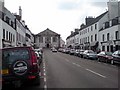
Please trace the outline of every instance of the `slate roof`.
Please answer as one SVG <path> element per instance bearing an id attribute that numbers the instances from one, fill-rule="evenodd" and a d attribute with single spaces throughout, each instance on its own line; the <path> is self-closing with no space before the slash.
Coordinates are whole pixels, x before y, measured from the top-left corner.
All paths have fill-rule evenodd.
<path id="1" fill-rule="evenodd" d="M 57 33 L 47 28 L 47 29 L 35 35 L 41 35 L 47 32 L 51 32 L 49 33 L 56 35 L 61 35 Z"/>
<path id="2" fill-rule="evenodd" d="M 92 20 L 91 21 L 91 22 L 86 25 L 85 24 L 82 28 L 78 29 L 81 30 L 88 27 L 89 26 L 90 26 L 95 23 L 99 21 L 107 12 L 108 14 L 108 11 L 105 12 Z M 76 35 L 80 33 L 78 32 L 79 33 L 74 32 L 74 34 L 69 35 L 66 39 L 66 40 L 70 38 L 71 37 L 75 36 Z"/>
<path id="3" fill-rule="evenodd" d="M 83 25 L 85 26 L 79 29 L 81 30 L 89 26 L 90 26 L 95 23 L 99 21 L 108 11 L 105 12 L 92 20 L 91 21 L 91 22 L 86 25 Z"/>

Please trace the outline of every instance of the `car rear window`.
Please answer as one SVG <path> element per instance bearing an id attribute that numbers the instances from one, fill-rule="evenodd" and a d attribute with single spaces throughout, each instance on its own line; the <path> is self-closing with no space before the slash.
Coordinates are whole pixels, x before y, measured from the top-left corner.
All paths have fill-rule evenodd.
<path id="1" fill-rule="evenodd" d="M 27 49 L 21 50 L 23 49 L 17 49 L 15 50 L 4 50 L 2 54 L 3 54 L 3 61 L 5 61 L 9 63 L 9 64 L 17 60 L 29 60 L 30 57 L 29 52 Z"/>

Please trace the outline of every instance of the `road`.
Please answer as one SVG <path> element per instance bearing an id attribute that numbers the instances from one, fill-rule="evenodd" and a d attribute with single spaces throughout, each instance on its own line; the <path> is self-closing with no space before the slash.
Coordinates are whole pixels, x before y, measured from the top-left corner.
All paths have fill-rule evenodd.
<path id="1" fill-rule="evenodd" d="M 61 52 L 54 53 L 49 50 L 44 50 L 43 58 L 43 62 L 41 66 L 41 86 L 26 86 L 23 88 L 21 89 L 27 90 L 25 89 L 34 90 L 40 90 L 40 88 L 46 89 L 47 88 L 109 88 L 109 90 L 113 90 L 113 88 L 118 88 L 119 84 L 118 81 L 118 66 L 102 63 L 98 62 L 95 60 L 90 60 L 84 59 L 74 56 L 66 54 L 60 53 Z"/>

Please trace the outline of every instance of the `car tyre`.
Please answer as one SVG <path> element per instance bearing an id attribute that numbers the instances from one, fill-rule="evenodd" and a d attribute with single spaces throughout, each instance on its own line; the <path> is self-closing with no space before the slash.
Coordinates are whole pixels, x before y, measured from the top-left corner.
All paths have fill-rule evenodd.
<path id="1" fill-rule="evenodd" d="M 114 60 L 111 60 L 111 64 L 114 65 Z"/>
<path id="2" fill-rule="evenodd" d="M 40 76 L 39 75 L 35 78 L 34 83 L 34 85 L 39 86 L 40 84 Z"/>

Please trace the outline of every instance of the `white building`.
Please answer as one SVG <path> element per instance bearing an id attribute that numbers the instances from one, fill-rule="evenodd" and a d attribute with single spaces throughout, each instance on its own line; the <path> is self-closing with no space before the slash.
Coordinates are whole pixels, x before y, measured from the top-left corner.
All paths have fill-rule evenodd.
<path id="1" fill-rule="evenodd" d="M 34 36 L 27 26 L 25 26 L 26 28 L 26 45 L 29 46 L 34 46 Z"/>
<path id="2" fill-rule="evenodd" d="M 100 46 L 101 50 L 106 51 L 110 51 L 112 52 L 116 50 L 120 49 L 120 15 L 119 11 L 120 13 L 120 9 L 119 5 L 120 7 L 120 2 L 109 2 L 108 5 L 108 21 L 106 21 L 103 23 L 103 27 L 99 32 L 99 36 Z"/>
<path id="3" fill-rule="evenodd" d="M 16 46 L 16 30 L 15 17 L 12 13 L 11 15 L 11 12 L 4 7 L 4 2 L 2 5 L 2 11 L 0 11 L 1 15 L 0 20 L 0 24 L 2 27 L 0 29 L 0 35 L 1 33 L 0 37 L 1 35 L 0 42 L 0 48 L 7 47 L 11 47 L 12 45 L 12 47 Z"/>
<path id="4" fill-rule="evenodd" d="M 60 46 L 60 34 L 58 34 L 55 32 L 54 32 L 51 30 L 47 28 L 47 29 L 41 32 L 36 35 L 35 36 L 35 42 L 36 48 L 49 48 L 54 47 L 59 48 Z"/>
<path id="5" fill-rule="evenodd" d="M 73 31 L 71 31 L 71 35 L 67 37 L 66 42 L 66 47 L 70 48 L 74 48 L 78 46 L 79 42 L 79 34 L 78 30 L 80 29 L 75 29 L 74 33 Z"/>
<path id="6" fill-rule="evenodd" d="M 67 42 L 67 46 L 72 46 L 74 47 L 76 43 L 76 41 L 78 38 L 79 36 L 79 48 L 82 49 L 91 49 L 95 51 L 99 50 L 112 51 L 113 51 L 114 47 L 116 51 L 117 50 L 120 49 L 120 23 L 119 25 L 120 21 L 120 2 L 109 1 L 108 4 L 108 11 L 107 11 L 99 16 L 95 18 L 91 17 L 86 17 L 85 21 L 86 23 L 81 25 L 79 32 L 79 34 L 74 34 L 74 33 L 67 37 L 66 42 Z M 103 38 L 104 36 L 104 40 L 103 42 Z M 106 35 L 103 35 L 104 34 Z"/>
<path id="7" fill-rule="evenodd" d="M 4 7 L 4 2 L 0 2 L 0 27 L 1 25 L 0 30 L 0 48 L 10 47 L 23 46 L 31 46 L 29 45 L 33 46 L 34 42 L 34 37 L 32 33 L 31 34 L 30 30 L 27 30 L 26 27 L 25 23 L 23 22 L 21 18 L 22 18 L 22 10 L 20 6 L 19 9 L 19 15 L 13 14 L 7 9 Z M 29 34 L 30 36 L 30 40 L 26 41 L 26 37 L 28 40 Z"/>
<path id="8" fill-rule="evenodd" d="M 61 37 L 60 39 L 60 47 L 63 48 L 65 47 L 65 42 Z"/>

